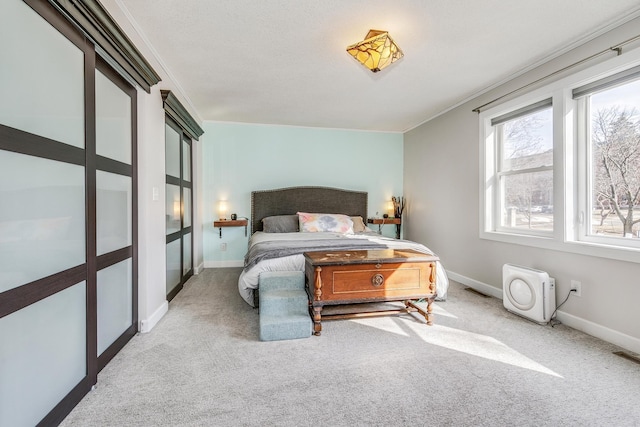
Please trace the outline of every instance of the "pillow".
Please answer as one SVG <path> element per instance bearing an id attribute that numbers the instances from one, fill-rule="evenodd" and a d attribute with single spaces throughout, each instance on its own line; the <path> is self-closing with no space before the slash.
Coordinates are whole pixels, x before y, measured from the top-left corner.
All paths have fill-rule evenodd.
<path id="1" fill-rule="evenodd" d="M 277 216 L 272 216 L 266 217 L 262 219 L 263 228 L 263 232 L 272 233 L 298 232 L 298 228 L 299 224 L 298 215 L 279 215 Z"/>
<path id="2" fill-rule="evenodd" d="M 337 232 L 345 234 L 353 234 L 353 222 L 349 216 L 340 214 L 310 213 L 298 212 L 300 232 Z"/>
<path id="3" fill-rule="evenodd" d="M 367 231 L 367 227 L 364 222 L 362 217 L 360 216 L 354 216 L 350 217 L 353 223 L 353 230 L 355 233 Z"/>

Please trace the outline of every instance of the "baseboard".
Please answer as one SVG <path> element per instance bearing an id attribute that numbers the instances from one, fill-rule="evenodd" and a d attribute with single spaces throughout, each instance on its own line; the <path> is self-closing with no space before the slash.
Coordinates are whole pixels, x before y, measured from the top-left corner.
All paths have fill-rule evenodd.
<path id="1" fill-rule="evenodd" d="M 236 267 L 243 267 L 244 265 L 244 261 L 242 260 L 231 260 L 229 261 L 205 261 L 204 263 L 204 267 L 207 268 L 215 268 Z"/>
<path id="2" fill-rule="evenodd" d="M 640 339 L 625 334 L 587 320 L 558 310 L 556 318 L 565 325 L 633 352 L 640 353 Z M 447 275 L 450 279 L 483 293 L 499 299 L 503 299 L 502 289 L 487 284 L 447 270 Z"/>
<path id="3" fill-rule="evenodd" d="M 455 272 L 447 271 L 447 275 L 450 279 L 472 288 L 486 295 L 489 295 L 499 299 L 503 298 L 502 288 L 498 288 L 470 278 L 456 273 Z"/>
<path id="4" fill-rule="evenodd" d="M 640 339 L 622 333 L 584 319 L 559 310 L 556 318 L 565 325 L 593 336 L 616 345 L 630 351 L 640 354 Z"/>
<path id="5" fill-rule="evenodd" d="M 140 332 L 145 333 L 150 332 L 160 320 L 168 311 L 168 302 L 164 300 L 164 302 L 148 319 L 140 321 Z"/>
<path id="6" fill-rule="evenodd" d="M 198 275 L 199 274 L 203 271 L 204 267 L 204 263 L 201 263 L 201 264 L 195 267 L 194 268 L 194 275 Z"/>

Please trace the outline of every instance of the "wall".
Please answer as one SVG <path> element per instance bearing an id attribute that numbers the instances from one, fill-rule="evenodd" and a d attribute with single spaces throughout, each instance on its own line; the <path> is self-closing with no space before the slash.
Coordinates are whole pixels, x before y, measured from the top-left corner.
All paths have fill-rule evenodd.
<path id="1" fill-rule="evenodd" d="M 140 330 L 145 333 L 151 330 L 169 308 L 166 298 L 166 267 L 165 206 L 165 173 L 164 128 L 165 116 L 159 89 L 156 84 L 149 95 L 139 88 L 138 93 L 138 232 L 139 242 L 138 252 L 139 272 L 138 277 Z"/>
<path id="2" fill-rule="evenodd" d="M 431 120 L 405 134 L 404 139 L 404 190 L 408 201 L 405 234 L 407 238 L 424 243 L 437 253 L 453 279 L 492 295 L 502 298 L 501 268 L 504 263 L 514 263 L 544 270 L 557 279 L 557 296 L 560 303 L 568 295 L 571 278 L 582 281 L 582 297 L 570 297 L 557 316 L 563 323 L 609 341 L 636 352 L 640 352 L 640 312 L 637 308 L 637 302 L 640 298 L 640 264 L 572 253 L 531 247 L 479 239 L 480 156 L 478 114 L 471 111 L 482 104 L 599 51 L 636 36 L 640 21 L 636 19 L 624 25 L 552 60 L 481 96 Z"/>
<path id="3" fill-rule="evenodd" d="M 399 133 L 369 132 L 293 127 L 206 122 L 203 125 L 203 197 L 204 241 L 203 245 L 205 267 L 241 266 L 246 252 L 248 240 L 242 228 L 224 228 L 220 239 L 218 229 L 213 229 L 213 221 L 219 217 L 215 206 L 220 199 L 228 201 L 229 213 L 235 213 L 240 217 L 250 217 L 250 203 L 251 191 L 303 185 L 314 186 L 327 186 L 369 192 L 369 216 L 382 215 L 386 203 L 393 195 L 402 196 L 403 138 Z M 394 236 L 394 226 L 386 226 L 383 231 L 385 235 Z M 226 251 L 221 250 L 221 243 L 227 243 Z"/>
<path id="4" fill-rule="evenodd" d="M 202 172 L 203 168 L 202 159 L 202 139 L 192 142 L 192 149 L 194 186 L 192 194 L 193 202 L 193 222 L 192 227 L 194 239 L 193 240 L 193 260 L 194 274 L 198 274 L 204 269 L 203 246 L 203 236 L 204 224 L 203 220 L 204 208 L 203 203 Z"/>

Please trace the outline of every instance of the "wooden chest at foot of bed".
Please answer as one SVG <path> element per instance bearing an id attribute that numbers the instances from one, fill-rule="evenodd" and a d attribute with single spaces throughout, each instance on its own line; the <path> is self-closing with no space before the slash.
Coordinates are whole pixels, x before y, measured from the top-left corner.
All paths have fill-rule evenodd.
<path id="1" fill-rule="evenodd" d="M 437 257 L 406 249 L 382 249 L 376 250 L 335 251 L 331 252 L 305 252 L 305 274 L 310 303 L 310 311 L 314 321 L 314 333 L 319 336 L 321 329 L 322 310 L 324 306 L 393 301 L 405 301 L 406 310 L 418 309 L 425 317 L 427 323 L 431 324 L 431 303 L 435 297 L 435 273 Z M 428 304 L 427 311 L 423 311 L 413 304 L 413 300 L 426 299 Z M 349 317 L 349 313 L 340 313 L 339 318 Z M 337 317 L 324 315 L 325 319 Z M 361 316 L 360 310 L 356 315 Z"/>

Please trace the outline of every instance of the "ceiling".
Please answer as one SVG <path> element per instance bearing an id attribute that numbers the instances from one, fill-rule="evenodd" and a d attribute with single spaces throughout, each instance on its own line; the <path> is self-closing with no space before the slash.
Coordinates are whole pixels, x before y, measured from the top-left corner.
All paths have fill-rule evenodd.
<path id="1" fill-rule="evenodd" d="M 165 73 L 177 81 L 182 96 L 200 120 L 396 132 L 406 131 L 585 40 L 610 25 L 640 15 L 639 0 L 543 0 L 529 1 L 497 0 L 385 0 L 101 0 L 113 16 L 126 16 L 156 54 Z M 346 53 L 346 46 L 362 40 L 370 29 L 386 29 L 403 51 L 405 57 L 378 73 L 372 73 Z"/>

